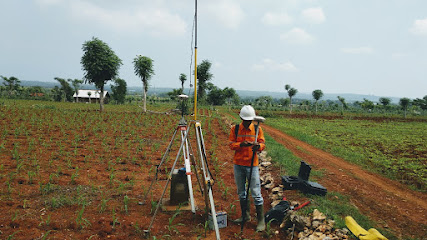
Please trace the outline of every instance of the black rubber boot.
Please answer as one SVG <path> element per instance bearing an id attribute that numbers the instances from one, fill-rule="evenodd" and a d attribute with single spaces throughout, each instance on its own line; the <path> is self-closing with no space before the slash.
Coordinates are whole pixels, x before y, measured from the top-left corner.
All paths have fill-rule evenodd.
<path id="1" fill-rule="evenodd" d="M 245 214 L 245 222 L 247 222 L 251 220 L 250 213 L 250 208 L 249 199 L 245 202 L 247 203 L 246 208 L 244 206 L 245 200 L 240 200 L 240 206 L 242 214 L 242 217 L 241 217 L 232 221 L 235 223 L 242 223 L 243 219 L 243 214 Z"/>
<path id="2" fill-rule="evenodd" d="M 264 210 L 263 205 L 256 205 L 257 220 L 258 222 L 256 229 L 257 232 L 264 231 L 265 229 L 265 225 Z"/>

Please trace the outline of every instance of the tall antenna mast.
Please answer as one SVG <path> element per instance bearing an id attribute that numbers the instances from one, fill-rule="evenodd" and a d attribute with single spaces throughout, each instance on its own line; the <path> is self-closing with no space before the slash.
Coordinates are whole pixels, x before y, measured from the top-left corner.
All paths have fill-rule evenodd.
<path id="1" fill-rule="evenodd" d="M 194 63 L 195 61 L 194 80 L 194 84 L 195 82 L 194 89 L 194 119 L 197 120 L 197 0 L 195 0 L 195 48 L 195 56 Z"/>

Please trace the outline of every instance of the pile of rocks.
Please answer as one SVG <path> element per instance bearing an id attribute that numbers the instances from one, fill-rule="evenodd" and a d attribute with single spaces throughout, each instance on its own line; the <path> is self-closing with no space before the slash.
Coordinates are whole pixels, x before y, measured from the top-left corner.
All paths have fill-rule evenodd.
<path id="1" fill-rule="evenodd" d="M 349 230 L 345 228 L 343 229 L 335 229 L 334 226 L 335 222 L 331 219 L 327 219 L 325 215 L 316 209 L 308 216 L 302 216 L 295 211 L 289 210 L 283 221 L 280 225 L 280 228 L 286 232 L 288 236 L 292 236 L 292 239 L 308 240 L 343 239 L 348 239 Z M 279 183 L 275 183 L 275 180 L 269 170 L 272 164 L 271 161 L 271 157 L 267 156 L 267 152 L 265 150 L 259 154 L 260 165 L 259 163 L 261 185 L 269 192 L 269 197 L 271 200 L 271 207 L 276 206 L 279 202 L 283 200 L 284 194 L 283 186 Z M 295 207 L 300 204 L 296 201 L 290 201 L 290 205 Z M 275 234 L 279 234 L 278 230 Z"/>
<path id="2" fill-rule="evenodd" d="M 297 212 L 291 211 L 287 215 L 280 226 L 280 228 L 285 229 L 285 232 L 289 235 L 298 237 L 295 239 L 304 240 L 322 240 L 349 239 L 349 230 L 345 228 L 343 229 L 334 229 L 335 220 L 327 219 L 325 215 L 316 209 L 308 216 L 302 216 L 297 214 Z"/>

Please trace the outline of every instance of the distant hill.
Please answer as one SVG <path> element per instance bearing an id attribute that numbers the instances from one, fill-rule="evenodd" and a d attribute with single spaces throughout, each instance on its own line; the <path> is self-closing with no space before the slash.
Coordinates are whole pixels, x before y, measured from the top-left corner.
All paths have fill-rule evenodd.
<path id="1" fill-rule="evenodd" d="M 325 93 L 321 100 L 329 100 L 336 101 L 338 96 L 343 97 L 349 103 L 357 101 L 362 101 L 365 99 L 375 102 L 379 102 L 379 98 L 384 96 L 367 95 L 347 93 Z M 242 98 L 257 98 L 261 96 L 270 96 L 277 99 L 284 98 L 288 97 L 286 92 L 253 91 L 241 90 L 236 90 L 236 93 Z M 47 82 L 33 81 L 21 80 L 21 86 L 38 86 L 46 88 L 53 88 L 61 85 L 57 82 Z M 151 87 L 148 91 L 148 95 L 162 95 L 173 90 L 173 88 L 155 88 Z M 298 93 L 293 97 L 296 99 L 300 99 L 313 100 L 311 93 Z M 128 86 L 128 94 L 142 94 L 142 87 Z M 87 90 L 95 89 L 94 85 L 83 84 L 80 89 L 89 89 Z M 395 97 L 387 97 L 391 99 L 392 103 L 399 103 L 399 98 Z M 105 90 L 111 91 L 110 84 L 105 85 Z M 189 95 L 188 90 L 183 91 Z"/>

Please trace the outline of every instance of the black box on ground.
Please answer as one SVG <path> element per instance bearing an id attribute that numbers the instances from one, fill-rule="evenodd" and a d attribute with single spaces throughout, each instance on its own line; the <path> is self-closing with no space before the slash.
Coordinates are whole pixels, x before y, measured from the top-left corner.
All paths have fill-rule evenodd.
<path id="1" fill-rule="evenodd" d="M 298 177 L 302 179 L 303 180 L 308 181 L 311 170 L 311 166 L 305 162 L 303 161 L 301 161 L 301 164 L 299 170 Z"/>
<path id="2" fill-rule="evenodd" d="M 300 189 L 302 186 L 303 180 L 296 176 L 282 176 L 282 183 L 284 187 L 283 188 L 287 190 L 289 190 Z"/>
<path id="3" fill-rule="evenodd" d="M 307 181 L 303 181 L 301 190 L 302 190 L 303 193 L 307 193 L 309 194 L 316 195 L 325 196 L 327 192 L 327 189 L 320 184 L 316 182 Z"/>

